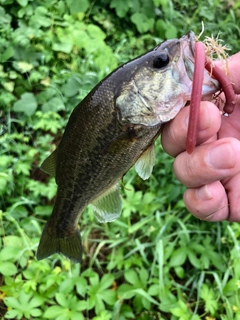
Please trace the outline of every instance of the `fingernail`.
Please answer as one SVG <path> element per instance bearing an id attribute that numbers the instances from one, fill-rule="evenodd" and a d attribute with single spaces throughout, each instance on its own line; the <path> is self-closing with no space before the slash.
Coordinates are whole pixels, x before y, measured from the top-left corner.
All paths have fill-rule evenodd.
<path id="1" fill-rule="evenodd" d="M 208 160 L 211 166 L 216 169 L 229 169 L 235 166 L 235 155 L 231 145 L 229 144 L 223 143 L 225 144 L 222 144 L 209 150 L 208 155 Z"/>
<path id="2" fill-rule="evenodd" d="M 212 195 L 210 191 L 208 186 L 206 185 L 202 186 L 201 188 L 197 189 L 197 195 L 200 199 L 201 200 L 210 200 L 212 199 Z"/>

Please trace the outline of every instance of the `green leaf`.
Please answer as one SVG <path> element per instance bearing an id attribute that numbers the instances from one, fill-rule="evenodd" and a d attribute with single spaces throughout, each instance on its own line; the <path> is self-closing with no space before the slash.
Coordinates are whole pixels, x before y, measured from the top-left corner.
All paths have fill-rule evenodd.
<path id="1" fill-rule="evenodd" d="M 147 32 L 148 31 L 153 28 L 154 23 L 154 19 L 152 18 L 148 18 L 145 14 L 141 13 L 134 13 L 130 18 L 132 22 L 136 25 L 137 30 L 141 33 Z"/>
<path id="2" fill-rule="evenodd" d="M 17 247 L 12 247 L 8 246 L 10 247 L 4 247 L 0 252 L 0 260 L 3 261 L 4 261 L 16 258 L 18 257 L 19 250 L 19 246 Z"/>
<path id="3" fill-rule="evenodd" d="M 52 306 L 48 307 L 43 316 L 48 319 L 50 319 L 54 318 L 58 316 L 63 312 L 63 308 L 59 306 Z"/>
<path id="4" fill-rule="evenodd" d="M 36 318 L 36 317 L 40 317 L 38 316 L 42 315 L 42 311 L 40 309 L 34 308 L 35 309 L 31 309 L 30 312 L 31 315 Z"/>
<path id="5" fill-rule="evenodd" d="M 86 12 L 88 9 L 90 5 L 88 0 L 83 0 L 79 1 L 73 0 L 68 0 L 66 1 L 68 6 L 70 10 L 70 12 L 71 14 L 81 12 Z"/>
<path id="6" fill-rule="evenodd" d="M 166 38 L 169 39 L 176 38 L 178 33 L 178 31 L 174 25 L 172 24 L 167 24 L 167 26 L 165 34 Z"/>
<path id="7" fill-rule="evenodd" d="M 85 294 L 87 289 L 87 282 L 85 278 L 79 276 L 76 282 L 76 287 L 78 294 L 80 294 L 83 298 Z"/>
<path id="8" fill-rule="evenodd" d="M 62 92 L 65 96 L 70 97 L 74 96 L 79 93 L 80 88 L 80 84 L 79 81 L 78 81 L 74 78 L 70 78 L 67 82 L 67 83 L 62 86 Z"/>
<path id="9" fill-rule="evenodd" d="M 136 286 L 137 286 L 139 282 L 139 278 L 138 275 L 135 270 L 130 270 L 132 269 L 128 270 L 127 270 L 124 275 L 124 276 L 126 280 L 127 281 L 132 284 Z"/>
<path id="10" fill-rule="evenodd" d="M 101 290 L 107 289 L 107 288 L 111 286 L 114 280 L 114 276 L 111 274 L 104 274 L 104 275 L 101 280 L 100 282 L 100 286 Z"/>
<path id="11" fill-rule="evenodd" d="M 49 112 L 57 112 L 65 109 L 64 103 L 63 103 L 62 99 L 61 99 L 57 97 L 54 97 L 47 102 L 42 105 L 42 110 L 44 113 Z"/>
<path id="12" fill-rule="evenodd" d="M 19 61 L 21 62 L 17 62 L 16 65 L 18 70 L 22 73 L 26 73 L 32 70 L 34 66 L 33 65 L 29 63 L 24 61 Z"/>
<path id="13" fill-rule="evenodd" d="M 22 319 L 22 315 L 23 315 L 22 311 L 16 310 L 13 309 L 13 310 L 6 311 L 8 312 L 5 314 L 6 319 Z"/>
<path id="14" fill-rule="evenodd" d="M 23 7 L 24 7 L 28 4 L 28 0 L 17 0 L 18 3 Z"/>
<path id="15" fill-rule="evenodd" d="M 101 299 L 105 301 L 107 304 L 112 305 L 116 302 L 116 292 L 114 290 L 110 290 L 111 289 L 107 290 L 104 290 L 100 295 L 98 292 L 98 296 L 102 298 Z"/>
<path id="16" fill-rule="evenodd" d="M 32 116 L 35 112 L 37 108 L 37 102 L 35 96 L 31 93 L 27 93 L 29 92 L 22 94 L 21 99 L 16 102 L 15 102 L 13 106 L 13 110 L 16 112 L 23 112 L 28 116 Z"/>
<path id="17" fill-rule="evenodd" d="M 17 273 L 17 269 L 16 267 L 13 263 L 9 262 L 5 262 L 7 261 L 3 262 L 5 263 L 1 262 L 0 267 L 0 274 L 1 272 L 4 276 L 8 276 L 15 275 Z"/>
<path id="18" fill-rule="evenodd" d="M 171 267 L 175 267 L 183 265 L 187 257 L 187 249 L 184 247 L 180 247 L 180 248 L 176 250 L 173 252 L 169 262 L 169 266 Z"/>
<path id="19" fill-rule="evenodd" d="M 0 55 L 0 62 L 3 63 L 10 59 L 12 56 L 13 58 L 14 52 L 14 48 L 10 46 L 1 54 Z"/>
<path id="20" fill-rule="evenodd" d="M 5 300 L 4 301 L 7 306 L 11 308 L 17 309 L 21 309 L 21 306 L 19 302 L 16 298 L 12 297 L 7 297 L 3 299 Z"/>
<path id="21" fill-rule="evenodd" d="M 73 47 L 72 43 L 68 43 L 66 42 L 64 43 L 54 43 L 52 47 L 52 48 L 54 51 L 58 51 L 63 52 L 68 54 L 72 51 L 72 47 Z"/>
<path id="22" fill-rule="evenodd" d="M 115 8 L 116 12 L 118 17 L 122 18 L 126 16 L 127 12 L 128 12 L 131 5 L 131 1 L 127 0 L 123 1 L 116 0 L 112 0 L 110 6 L 110 8 Z"/>
<path id="23" fill-rule="evenodd" d="M 188 308 L 186 303 L 181 300 L 178 301 L 178 306 L 174 308 L 172 308 L 171 313 L 176 316 L 178 317 L 182 317 L 179 319 L 187 319 L 185 320 L 189 319 L 188 315 L 189 313 Z"/>
<path id="24" fill-rule="evenodd" d="M 216 310 L 218 309 L 217 296 L 215 296 L 213 289 L 208 287 L 206 284 L 203 284 L 200 291 L 200 297 L 204 300 L 205 304 L 205 308 L 206 312 L 210 312 L 211 315 L 215 315 Z"/>
<path id="25" fill-rule="evenodd" d="M 56 299 L 59 304 L 64 307 L 67 307 L 68 306 L 68 302 L 67 297 L 65 294 L 61 293 L 56 293 Z"/>

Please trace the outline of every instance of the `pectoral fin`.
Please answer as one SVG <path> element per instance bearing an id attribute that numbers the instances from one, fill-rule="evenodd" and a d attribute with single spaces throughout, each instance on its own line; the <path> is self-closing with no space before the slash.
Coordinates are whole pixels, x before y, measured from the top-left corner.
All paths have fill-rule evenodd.
<path id="1" fill-rule="evenodd" d="M 153 168 L 155 164 L 155 158 L 156 160 L 154 144 L 153 144 L 148 147 L 148 148 L 141 156 L 137 161 L 135 164 L 135 169 L 139 176 L 144 180 L 148 179 L 150 176 L 152 172 Z"/>
<path id="2" fill-rule="evenodd" d="M 120 216 L 122 208 L 122 203 L 118 184 L 116 184 L 110 189 L 100 197 L 92 203 L 92 207 L 94 212 L 94 214 L 98 221 L 102 223 L 107 222 L 113 221 L 114 220 Z"/>
<path id="3" fill-rule="evenodd" d="M 57 150 L 57 149 L 53 151 L 53 152 L 50 156 L 46 158 L 40 167 L 41 170 L 47 173 L 53 177 L 55 177 L 56 167 Z"/>

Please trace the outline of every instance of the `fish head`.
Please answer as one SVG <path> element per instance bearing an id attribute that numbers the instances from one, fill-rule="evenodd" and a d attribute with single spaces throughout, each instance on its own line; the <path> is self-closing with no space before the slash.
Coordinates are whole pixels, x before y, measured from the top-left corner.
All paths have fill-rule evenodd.
<path id="1" fill-rule="evenodd" d="M 119 111 L 119 118 L 122 123 L 126 123 L 139 124 L 147 126 L 154 126 L 160 123 L 166 122 L 174 118 L 183 106 L 184 107 L 191 97 L 194 63 L 194 52 L 195 36 L 193 32 L 189 32 L 188 34 L 179 39 L 174 39 L 165 41 L 149 52 L 132 61 L 125 66 L 125 71 L 129 73 L 128 80 L 124 82 L 120 93 L 116 99 L 116 104 Z M 202 89 L 202 96 L 208 96 L 219 90 L 219 83 L 209 75 L 207 71 L 204 71 L 204 77 Z"/>

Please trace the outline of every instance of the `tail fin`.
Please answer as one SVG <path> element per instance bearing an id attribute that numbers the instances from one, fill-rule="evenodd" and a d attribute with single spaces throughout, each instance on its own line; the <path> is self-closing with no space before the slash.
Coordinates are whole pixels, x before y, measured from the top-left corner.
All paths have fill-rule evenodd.
<path id="1" fill-rule="evenodd" d="M 61 253 L 73 261 L 78 263 L 81 262 L 82 256 L 82 245 L 81 238 L 78 228 L 72 236 L 63 238 L 49 235 L 48 230 L 48 222 L 44 228 L 44 229 L 42 234 L 37 252 L 37 259 L 40 260 L 46 258 L 51 255 L 55 253 Z"/>

